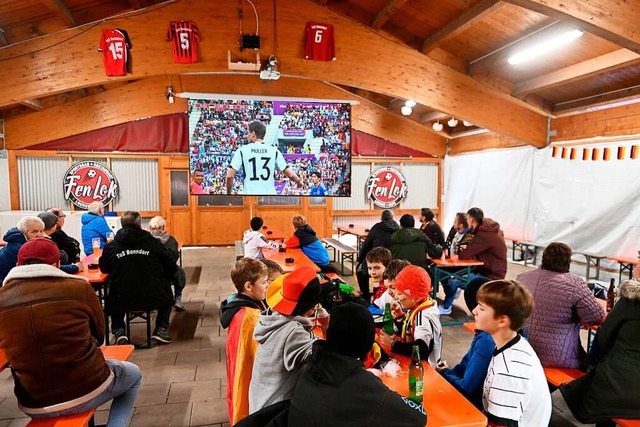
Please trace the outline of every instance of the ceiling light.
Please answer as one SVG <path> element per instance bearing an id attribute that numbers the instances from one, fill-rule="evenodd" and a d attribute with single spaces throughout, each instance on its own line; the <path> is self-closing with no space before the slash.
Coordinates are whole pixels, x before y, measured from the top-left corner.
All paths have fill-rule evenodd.
<path id="1" fill-rule="evenodd" d="M 401 107 L 401 111 L 402 115 L 407 116 L 411 115 L 412 113 L 412 108 L 409 106 L 405 105 Z"/>
<path id="2" fill-rule="evenodd" d="M 171 85 L 167 86 L 167 87 L 165 95 L 169 103 L 172 104 L 175 102 L 175 95 L 173 87 Z"/>
<path id="3" fill-rule="evenodd" d="M 540 56 L 567 44 L 572 41 L 582 36 L 584 33 L 579 30 L 575 29 L 566 32 L 535 45 L 508 58 L 508 62 L 513 65 L 522 63 Z"/>
<path id="4" fill-rule="evenodd" d="M 439 132 L 443 130 L 443 124 L 441 124 L 438 120 L 437 122 L 433 123 L 432 127 L 434 131 Z"/>
<path id="5" fill-rule="evenodd" d="M 449 127 L 453 128 L 457 126 L 459 122 L 458 121 L 458 120 L 453 117 L 447 122 L 447 123 Z"/>
<path id="6" fill-rule="evenodd" d="M 412 100 L 408 100 L 405 102 L 405 106 L 412 108 L 413 107 L 416 105 L 416 102 Z"/>
<path id="7" fill-rule="evenodd" d="M 463 125 L 466 127 L 474 126 L 473 125 L 471 122 L 464 120 L 463 120 Z"/>

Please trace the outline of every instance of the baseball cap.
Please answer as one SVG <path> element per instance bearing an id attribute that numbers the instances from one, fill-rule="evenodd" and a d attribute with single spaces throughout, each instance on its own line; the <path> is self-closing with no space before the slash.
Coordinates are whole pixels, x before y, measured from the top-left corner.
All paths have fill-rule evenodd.
<path id="1" fill-rule="evenodd" d="M 18 253 L 18 265 L 25 265 L 29 263 L 33 263 L 54 264 L 60 260 L 60 253 L 56 244 L 48 238 L 41 237 L 26 242 L 21 247 Z"/>
<path id="2" fill-rule="evenodd" d="M 427 299 L 432 289 L 431 279 L 425 270 L 421 267 L 413 265 L 409 265 L 400 271 L 396 278 L 394 285 L 395 289 L 413 299 L 418 301 Z"/>
<path id="3" fill-rule="evenodd" d="M 322 300 L 328 293 L 330 287 L 326 285 L 321 285 L 319 280 L 315 272 L 311 267 L 305 266 L 298 268 L 290 273 L 282 275 L 275 279 L 269 286 L 267 290 L 266 301 L 270 308 L 279 313 L 285 315 L 301 315 L 307 312 Z"/>

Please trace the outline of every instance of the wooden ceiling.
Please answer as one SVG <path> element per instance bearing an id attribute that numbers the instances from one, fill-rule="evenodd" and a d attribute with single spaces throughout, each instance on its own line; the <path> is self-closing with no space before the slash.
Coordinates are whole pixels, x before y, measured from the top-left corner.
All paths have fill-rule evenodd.
<path id="1" fill-rule="evenodd" d="M 540 112 L 552 118 L 578 114 L 640 100 L 640 36 L 636 28 L 640 18 L 640 3 L 600 0 L 444 0 L 308 0 L 360 24 L 381 37 L 420 52 L 458 74 L 469 77 L 496 96 L 528 104 L 533 111 Z M 43 36 L 115 16 L 162 4 L 170 5 L 176 1 L 150 0 L 0 0 L 0 47 L 22 44 Z M 121 80 L 50 95 L 45 94 L 0 108 L 0 117 L 10 119 L 57 106 L 102 92 L 117 89 L 131 81 Z M 423 95 L 409 117 L 431 131 L 434 122 L 443 123 L 443 130 L 436 133 L 445 138 L 459 138 L 485 131 L 461 119 L 454 128 L 446 124 L 453 116 L 434 109 Z M 521 66 L 510 65 L 506 59 L 521 48 L 569 28 L 578 28 L 586 32 L 583 36 L 569 44 Z M 338 87 L 399 115 L 406 98 L 359 87 L 355 84 L 339 83 Z M 286 6 L 287 0 L 253 0 L 258 7 L 267 8 Z M 232 24 L 228 31 L 237 31 L 237 24 Z"/>

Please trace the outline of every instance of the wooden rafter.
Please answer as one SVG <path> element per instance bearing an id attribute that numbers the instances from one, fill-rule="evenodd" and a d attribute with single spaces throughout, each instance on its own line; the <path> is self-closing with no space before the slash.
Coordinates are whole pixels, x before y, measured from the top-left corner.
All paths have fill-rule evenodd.
<path id="1" fill-rule="evenodd" d="M 142 8 L 141 2 L 138 0 L 128 0 L 128 2 L 133 10 L 137 10 Z"/>
<path id="2" fill-rule="evenodd" d="M 399 109 L 405 104 L 406 100 L 398 98 L 395 98 L 390 101 L 387 106 L 387 109 L 392 110 L 397 110 Z"/>
<path id="3" fill-rule="evenodd" d="M 0 46 L 8 46 L 9 44 L 5 34 L 4 30 L 0 29 Z"/>
<path id="4" fill-rule="evenodd" d="M 388 0 L 388 1 L 381 11 L 376 16 L 371 26 L 375 29 L 379 29 L 400 9 L 407 3 L 407 0 Z"/>
<path id="5" fill-rule="evenodd" d="M 632 103 L 640 102 L 640 85 L 632 87 L 613 91 L 606 93 L 583 98 L 578 100 L 556 104 L 553 114 L 557 117 L 562 117 L 582 113 L 586 111 L 595 111 L 603 109 L 615 107 Z"/>
<path id="6" fill-rule="evenodd" d="M 44 107 L 39 99 L 28 99 L 21 102 L 20 103 L 20 104 L 28 107 L 35 110 L 40 111 L 44 110 Z"/>
<path id="7" fill-rule="evenodd" d="M 52 11 L 63 21 L 66 26 L 71 27 L 75 27 L 76 25 L 75 20 L 73 16 L 66 6 L 62 2 L 61 0 L 41 0 L 44 5 Z"/>
<path id="8" fill-rule="evenodd" d="M 520 83 L 515 85 L 512 92 L 513 95 L 524 95 L 541 89 L 545 89 L 564 84 L 570 83 L 577 80 L 611 71 L 640 62 L 640 55 L 626 49 L 622 49 L 570 66 Z"/>
<path id="9" fill-rule="evenodd" d="M 505 4 L 498 0 L 482 0 L 457 18 L 452 21 L 439 31 L 425 40 L 420 51 L 427 53 L 438 47 L 447 40 L 461 33 L 483 19 L 487 16 L 492 14 Z"/>
<path id="10" fill-rule="evenodd" d="M 503 0 L 512 4 L 520 6 L 562 21 L 633 51 L 640 53 L 640 33 L 637 29 L 637 18 L 640 14 L 640 4 L 636 1 L 586 0 Z"/>
<path id="11" fill-rule="evenodd" d="M 423 123 L 429 122 L 435 120 L 443 119 L 450 116 L 450 115 L 441 112 L 435 111 L 431 113 L 422 114 L 419 119 L 420 122 Z"/>

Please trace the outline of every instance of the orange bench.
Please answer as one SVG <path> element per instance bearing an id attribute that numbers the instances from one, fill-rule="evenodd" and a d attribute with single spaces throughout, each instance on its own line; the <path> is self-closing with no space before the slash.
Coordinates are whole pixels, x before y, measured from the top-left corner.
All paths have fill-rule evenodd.
<path id="1" fill-rule="evenodd" d="M 93 420 L 95 409 L 86 412 L 72 415 L 50 418 L 39 418 L 33 419 L 26 425 L 34 427 L 78 427 L 93 426 Z M 123 345 L 105 346 L 101 347 L 105 359 L 110 359 L 124 361 L 129 360 L 134 351 L 134 346 L 129 344 L 127 345 Z"/>
<path id="2" fill-rule="evenodd" d="M 9 363 L 4 353 L 0 348 L 0 372 L 9 366 Z"/>

